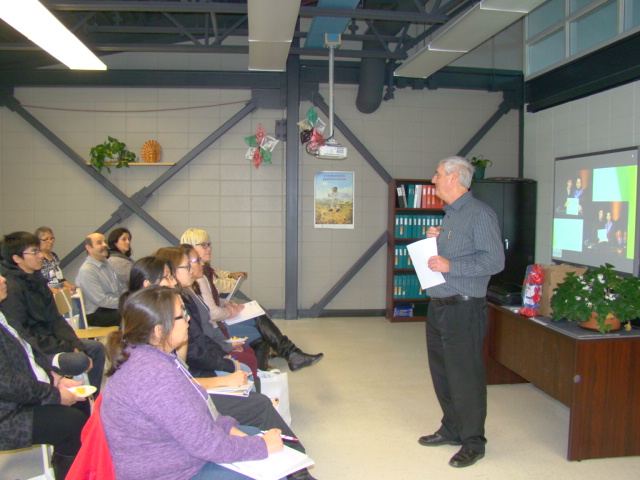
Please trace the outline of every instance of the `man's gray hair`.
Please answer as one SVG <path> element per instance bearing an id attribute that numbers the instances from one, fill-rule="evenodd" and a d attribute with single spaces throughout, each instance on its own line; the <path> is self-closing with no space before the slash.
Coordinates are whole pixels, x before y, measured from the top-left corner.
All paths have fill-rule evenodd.
<path id="1" fill-rule="evenodd" d="M 472 179 L 475 169 L 475 167 L 465 158 L 458 156 L 453 156 L 442 159 L 438 164 L 438 166 L 443 165 L 443 167 L 445 174 L 449 175 L 455 172 L 458 174 L 458 178 L 461 186 L 468 189 L 470 188 Z"/>

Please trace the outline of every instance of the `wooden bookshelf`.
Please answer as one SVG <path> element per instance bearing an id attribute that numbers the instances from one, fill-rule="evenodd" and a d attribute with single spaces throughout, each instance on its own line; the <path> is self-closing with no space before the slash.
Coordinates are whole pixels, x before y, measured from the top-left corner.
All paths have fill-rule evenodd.
<path id="1" fill-rule="evenodd" d="M 392 322 L 406 322 L 425 321 L 429 298 L 424 294 L 420 294 L 414 269 L 405 261 L 408 256 L 397 255 L 399 251 L 404 252 L 406 245 L 425 238 L 424 234 L 431 222 L 440 220 L 444 215 L 442 202 L 435 195 L 435 187 L 429 180 L 392 179 L 388 185 L 388 210 L 387 271 L 386 304 L 386 318 Z M 400 205 L 398 196 L 397 189 L 404 187 L 405 193 L 409 194 L 411 188 L 414 193 L 416 185 L 424 186 L 429 188 L 425 199 L 421 197 L 420 208 L 414 203 L 405 207 Z M 404 304 L 412 304 L 414 313 L 410 316 L 400 316 L 394 315 L 394 310 Z M 398 293 L 399 288 L 394 281 L 398 277 L 403 277 L 411 287 L 408 292 L 404 289 L 404 295 Z M 402 224 L 402 231 L 397 231 L 397 221 Z M 405 231 L 404 219 L 407 223 Z"/>

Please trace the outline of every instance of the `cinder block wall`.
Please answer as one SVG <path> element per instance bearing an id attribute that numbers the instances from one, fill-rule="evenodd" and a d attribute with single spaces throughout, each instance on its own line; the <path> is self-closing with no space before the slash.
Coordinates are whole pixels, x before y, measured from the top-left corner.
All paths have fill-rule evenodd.
<path id="1" fill-rule="evenodd" d="M 213 263 L 223 269 L 250 271 L 250 280 L 242 290 L 269 308 L 284 309 L 285 168 L 283 143 L 276 147 L 271 164 L 255 169 L 245 158 L 244 137 L 253 134 L 260 123 L 273 134 L 276 121 L 285 117 L 284 110 L 260 110 L 247 117 L 167 183 L 144 205 L 145 210 L 178 237 L 190 226 L 208 229 L 214 242 Z M 163 162 L 176 162 L 240 109 L 244 104 L 220 105 L 249 100 L 249 90 L 127 88 L 17 88 L 14 95 L 24 104 L 82 111 L 27 109 L 86 160 L 90 148 L 110 135 L 122 140 L 139 156 L 144 141 L 155 139 L 163 146 Z M 300 308 L 308 308 L 318 301 L 386 228 L 387 186 L 347 141 L 338 130 L 335 137 L 349 148 L 349 158 L 344 161 L 317 160 L 300 149 Z M 3 234 L 17 230 L 32 231 L 41 224 L 53 228 L 57 237 L 55 250 L 62 258 L 87 235 L 108 219 L 121 203 L 79 168 L 14 112 L 0 108 L 0 164 L 1 192 L 0 223 Z M 440 90 L 430 91 L 398 90 L 394 101 L 384 102 L 376 113 L 364 116 L 355 109 L 356 86 L 336 86 L 336 112 L 393 177 L 430 179 L 438 159 L 457 152 L 496 110 L 503 97 L 498 93 Z M 317 172 L 330 170 L 355 172 L 355 228 L 351 230 L 313 229 L 313 179 Z M 504 117 L 469 155 L 482 154 L 495 160 L 488 176 L 517 176 L 518 114 L 513 112 Z M 385 255 L 382 249 L 327 308 L 384 308 Z M 129 196 L 158 177 L 170 167 L 156 166 L 114 170 L 106 177 Z M 134 258 L 141 257 L 168 243 L 135 214 L 123 223 L 133 234 Z M 137 113 L 132 111 L 182 108 L 220 104 L 216 107 L 162 112 Z M 78 259 L 65 269 L 66 276 L 73 280 L 82 258 Z M 304 116 L 310 104 L 303 101 L 301 111 Z M 327 88 L 320 89 L 323 96 L 328 100 Z"/>

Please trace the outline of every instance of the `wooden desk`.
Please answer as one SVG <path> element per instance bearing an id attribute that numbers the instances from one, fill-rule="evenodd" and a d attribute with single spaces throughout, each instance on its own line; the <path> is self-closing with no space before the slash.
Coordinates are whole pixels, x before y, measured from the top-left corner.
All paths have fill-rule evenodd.
<path id="1" fill-rule="evenodd" d="M 529 382 L 570 408 L 570 420 L 567 459 L 572 460 L 640 455 L 640 335 L 621 334 L 616 336 L 598 335 L 579 337 L 574 324 L 567 325 L 567 331 L 541 324 L 496 305 L 489 304 L 489 324 L 484 349 L 488 385 Z"/>

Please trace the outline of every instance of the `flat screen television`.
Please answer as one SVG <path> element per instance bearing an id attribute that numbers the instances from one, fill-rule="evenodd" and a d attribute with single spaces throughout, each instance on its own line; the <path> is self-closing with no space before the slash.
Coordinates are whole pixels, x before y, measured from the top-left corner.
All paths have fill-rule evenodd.
<path id="1" fill-rule="evenodd" d="M 638 163 L 639 147 L 556 158 L 554 164 L 554 198 L 552 240 L 552 258 L 555 262 L 594 267 L 609 263 L 620 273 L 638 275 L 638 198 L 639 174 Z"/>

